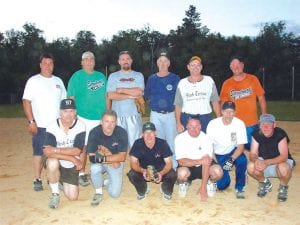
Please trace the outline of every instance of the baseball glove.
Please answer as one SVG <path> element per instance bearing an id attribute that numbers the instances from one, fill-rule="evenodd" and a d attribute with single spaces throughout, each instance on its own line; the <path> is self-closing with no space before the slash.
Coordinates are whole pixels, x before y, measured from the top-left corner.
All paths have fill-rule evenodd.
<path id="1" fill-rule="evenodd" d="M 135 99 L 135 104 L 139 113 L 144 114 L 145 114 L 145 101 L 143 97 L 144 96 L 141 96 Z"/>
<path id="2" fill-rule="evenodd" d="M 147 168 L 146 173 L 146 177 L 149 181 L 156 182 L 158 178 L 158 176 L 157 171 L 153 165 L 148 165 Z"/>

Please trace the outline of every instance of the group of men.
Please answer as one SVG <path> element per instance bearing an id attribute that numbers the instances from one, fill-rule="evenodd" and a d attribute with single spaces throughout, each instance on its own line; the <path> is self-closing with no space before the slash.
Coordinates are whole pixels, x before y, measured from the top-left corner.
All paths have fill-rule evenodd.
<path id="1" fill-rule="evenodd" d="M 260 182 L 258 196 L 262 197 L 273 188 L 269 177 L 279 177 L 280 181 L 278 199 L 284 202 L 287 198 L 288 183 L 295 163 L 289 152 L 287 135 L 282 129 L 275 127 L 275 117 L 267 112 L 264 91 L 256 77 L 245 73 L 243 61 L 238 57 L 231 59 L 230 67 L 234 75 L 223 83 L 220 98 L 212 77 L 201 74 L 203 66 L 201 58 L 195 55 L 188 61 L 187 68 L 191 75 L 180 80 L 179 76 L 169 71 L 170 59 L 166 53 L 161 53 L 157 60 L 158 72 L 150 76 L 145 87 L 143 74 L 132 70 L 132 57 L 129 51 L 121 51 L 118 60 L 120 70 L 109 75 L 108 81 L 102 73 L 95 71 L 95 55 L 91 52 L 83 52 L 81 61 L 82 69 L 74 73 L 69 80 L 67 92 L 61 79 L 53 75 L 54 59 L 51 54 L 43 54 L 40 58 L 40 73 L 30 78 L 26 84 L 23 97 L 23 106 L 29 125 L 29 131 L 32 135 L 33 157 L 35 176 L 33 184 L 35 192 L 43 190 L 41 175 L 43 158 L 46 157 L 47 178 L 52 193 L 48 206 L 56 209 L 60 201 L 59 189 L 62 188 L 66 197 L 71 200 L 77 200 L 79 193 L 78 185 L 85 186 L 90 185 L 85 170 L 86 161 L 89 157 L 91 178 L 95 193 L 90 204 L 95 206 L 102 202 L 104 185 L 111 197 L 116 198 L 120 196 L 122 190 L 124 163 L 129 149 L 130 161 L 130 170 L 127 175 L 137 192 L 137 197 L 140 201 L 150 192 L 147 182 L 161 183 L 161 192 L 164 199 L 171 200 L 174 186 L 178 182 L 179 195 L 183 197 L 194 179 L 202 179 L 199 191 L 200 199 L 205 202 L 209 196 L 213 196 L 216 190 L 225 190 L 231 183 L 229 172 L 235 164 L 236 181 L 235 186 L 236 198 L 245 198 L 244 191 L 247 173 Z M 136 102 L 143 102 L 143 98 L 149 101 L 150 111 L 150 122 L 143 123 Z M 258 121 L 256 103 L 258 97 L 262 114 Z M 250 149 L 248 166 L 244 149 Z M 212 110 L 217 118 L 213 119 Z"/>

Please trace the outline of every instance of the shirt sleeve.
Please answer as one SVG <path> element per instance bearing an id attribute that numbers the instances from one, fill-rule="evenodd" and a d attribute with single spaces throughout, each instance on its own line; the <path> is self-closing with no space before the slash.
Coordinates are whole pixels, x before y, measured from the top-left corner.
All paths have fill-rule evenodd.
<path id="1" fill-rule="evenodd" d="M 97 131 L 97 129 L 94 129 L 98 127 L 98 126 L 94 128 L 93 128 L 89 133 L 87 147 L 87 152 L 90 153 L 94 153 L 96 152 L 98 147 L 96 135 Z"/>
<path id="2" fill-rule="evenodd" d="M 181 93 L 179 87 L 177 87 L 175 95 L 174 104 L 174 105 L 178 105 L 181 109 L 183 105 L 183 99 L 181 95 Z"/>
<path id="3" fill-rule="evenodd" d="M 116 73 L 112 73 L 108 78 L 107 85 L 107 92 L 112 92 L 116 91 L 118 81 L 117 81 L 116 77 Z"/>
<path id="4" fill-rule="evenodd" d="M 44 146 L 48 146 L 57 147 L 57 143 L 56 138 L 53 134 L 47 131 L 46 134 L 44 142 Z"/>
<path id="5" fill-rule="evenodd" d="M 78 148 L 82 150 L 85 144 L 85 138 L 86 132 L 82 132 L 78 134 L 77 134 L 74 141 L 73 147 Z"/>
<path id="6" fill-rule="evenodd" d="M 212 85 L 212 93 L 210 99 L 211 102 L 214 102 L 219 101 L 219 97 L 216 86 L 214 81 L 211 82 L 213 82 Z"/>

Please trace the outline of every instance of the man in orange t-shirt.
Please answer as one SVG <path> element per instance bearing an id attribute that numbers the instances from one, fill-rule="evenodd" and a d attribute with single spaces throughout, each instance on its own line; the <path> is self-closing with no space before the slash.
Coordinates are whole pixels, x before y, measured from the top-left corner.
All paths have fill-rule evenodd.
<path id="1" fill-rule="evenodd" d="M 248 143 L 245 145 L 246 149 L 250 150 L 251 136 L 252 132 L 258 128 L 258 124 L 257 105 L 256 99 L 257 97 L 261 110 L 262 115 L 267 113 L 267 106 L 265 96 L 265 92 L 256 76 L 250 74 L 244 73 L 244 63 L 239 57 L 235 57 L 231 59 L 230 68 L 233 73 L 232 77 L 224 81 L 220 94 L 220 98 L 222 103 L 226 101 L 231 101 L 235 102 L 236 106 L 236 116 L 242 120 L 243 120 L 246 126 L 247 132 Z"/>

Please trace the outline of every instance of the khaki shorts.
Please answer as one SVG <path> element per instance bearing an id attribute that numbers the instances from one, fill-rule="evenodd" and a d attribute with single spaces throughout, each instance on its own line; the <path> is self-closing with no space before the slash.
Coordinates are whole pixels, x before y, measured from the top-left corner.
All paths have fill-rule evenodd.
<path id="1" fill-rule="evenodd" d="M 79 175 L 79 171 L 74 168 L 76 167 L 70 168 L 65 168 L 61 166 L 60 167 L 60 182 L 65 183 L 66 183 L 78 186 Z"/>

